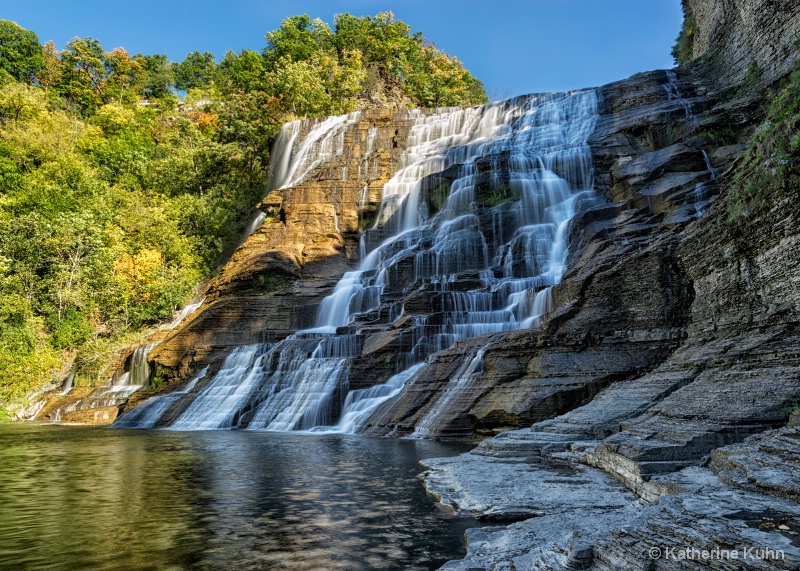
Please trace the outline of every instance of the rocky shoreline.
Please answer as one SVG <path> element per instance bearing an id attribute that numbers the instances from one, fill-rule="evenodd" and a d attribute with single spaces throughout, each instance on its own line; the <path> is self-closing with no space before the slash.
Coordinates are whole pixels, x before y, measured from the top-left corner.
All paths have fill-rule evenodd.
<path id="1" fill-rule="evenodd" d="M 600 442 L 589 440 L 570 440 L 549 432 L 547 439 L 535 427 L 506 433 L 482 443 L 475 451 L 454 458 L 426 460 L 425 486 L 429 492 L 450 508 L 488 522 L 517 521 L 511 524 L 467 530 L 468 555 L 462 560 L 447 563 L 442 570 L 548 570 L 591 569 L 595 570 L 752 569 L 796 569 L 800 560 L 800 506 L 796 501 L 800 479 L 797 463 L 800 457 L 800 416 L 795 415 L 792 426 L 756 436 L 739 444 L 717 449 L 698 466 L 654 477 L 645 482 L 646 491 L 638 496 L 606 473 L 590 466 Z"/>

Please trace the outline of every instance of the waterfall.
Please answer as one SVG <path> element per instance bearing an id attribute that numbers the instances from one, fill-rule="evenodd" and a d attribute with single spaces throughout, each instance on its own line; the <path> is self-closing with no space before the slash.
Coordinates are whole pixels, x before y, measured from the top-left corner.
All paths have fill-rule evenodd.
<path id="1" fill-rule="evenodd" d="M 236 426 L 247 405 L 248 400 L 253 391 L 257 389 L 267 368 L 264 360 L 272 346 L 268 344 L 237 347 L 225 360 L 221 369 L 173 424 L 172 429 L 197 430 L 227 428 Z"/>
<path id="2" fill-rule="evenodd" d="M 709 174 L 709 181 L 697 183 L 692 190 L 692 202 L 695 213 L 695 218 L 699 219 L 705 212 L 710 202 L 707 193 L 707 186 L 709 182 L 713 182 L 719 175 L 719 171 L 713 166 L 707 153 L 704 149 L 699 149 L 702 155 L 705 163 L 706 168 Z"/>
<path id="3" fill-rule="evenodd" d="M 135 408 L 128 410 L 116 419 L 111 427 L 118 428 L 135 428 L 140 429 L 156 427 L 159 422 L 172 406 L 187 396 L 201 379 L 205 377 L 209 367 L 205 367 L 202 371 L 181 389 L 172 393 L 151 398 Z"/>
<path id="4" fill-rule="evenodd" d="M 276 160 L 271 162 L 272 176 L 270 187 L 274 189 L 292 187 L 302 182 L 314 168 L 342 154 L 345 146 L 345 132 L 361 119 L 361 112 L 357 111 L 346 115 L 329 117 L 323 120 L 312 119 L 292 122 L 284 126 L 276 141 L 279 151 L 273 155 Z M 299 133 L 308 129 L 308 133 L 295 149 L 295 145 Z"/>
<path id="5" fill-rule="evenodd" d="M 415 283 L 426 283 L 441 299 L 442 326 L 431 327 L 426 320 L 419 320 L 415 334 L 418 339 L 412 361 L 417 362 L 461 339 L 539 325 L 552 308 L 551 287 L 559 282 L 566 266 L 568 226 L 576 212 L 594 200 L 591 155 L 586 142 L 596 123 L 596 95 L 592 90 L 574 93 L 536 96 L 474 108 L 451 110 L 417 118 L 409 136 L 409 147 L 401 158 L 401 167 L 385 188 L 376 226 L 365 234 L 366 253 L 357 272 L 348 272 L 321 306 L 317 325 L 332 331 L 351 322 L 381 304 L 383 291 L 392 284 L 397 266 L 413 258 Z M 439 212 L 431 213 L 423 196 L 425 177 L 455 167 L 458 173 Z M 466 292 L 453 286 L 460 278 L 475 275 L 480 284 Z M 395 233 L 387 238 L 387 227 Z"/>
<path id="6" fill-rule="evenodd" d="M 458 397 L 461 392 L 472 384 L 483 370 L 483 360 L 486 349 L 482 348 L 469 355 L 462 362 L 459 368 L 450 380 L 443 391 L 434 401 L 426 413 L 417 424 L 415 431 L 411 437 L 416 438 L 431 437 L 434 433 L 434 427 L 440 416 Z"/>
<path id="7" fill-rule="evenodd" d="M 667 83 L 663 86 L 667 94 L 668 100 L 676 102 L 680 106 L 683 111 L 688 129 L 688 134 L 697 130 L 699 126 L 699 119 L 694 115 L 691 102 L 684 97 L 679 87 L 677 75 L 674 70 L 666 70 Z"/>
<path id="8" fill-rule="evenodd" d="M 125 383 L 118 383 L 123 384 L 143 387 L 149 384 L 150 368 L 147 359 L 148 354 L 155 345 L 155 343 L 139 347 L 132 353 L 128 374 L 128 378 Z"/>
<path id="9" fill-rule="evenodd" d="M 347 115 L 329 117 L 323 120 L 316 119 L 296 120 L 284 125 L 275 140 L 270 157 L 270 175 L 267 187 L 268 191 L 295 186 L 304 180 L 314 168 L 341 155 L 345 149 L 345 133 L 353 125 L 359 121 L 362 112 L 357 111 Z M 259 228 L 266 218 L 266 213 L 257 212 L 246 227 L 243 239 L 247 238 Z M 299 134 L 306 131 L 307 135 L 298 143 Z M 347 177 L 346 169 L 343 173 L 343 178 Z"/>
<path id="10" fill-rule="evenodd" d="M 74 378 L 76 373 L 76 369 L 74 365 L 73 366 L 69 373 L 65 379 L 61 387 L 60 396 L 66 396 L 71 392 L 74 387 Z"/>
<path id="11" fill-rule="evenodd" d="M 593 90 L 529 96 L 467 109 L 440 109 L 428 114 L 417 110 L 409 112 L 413 120 L 395 175 L 385 184 L 374 226 L 362 234 L 360 267 L 346 273 L 320 305 L 314 328 L 296 333 L 277 345 L 241 347 L 230 354 L 220 370 L 172 425 L 177 429 L 204 429 L 240 426 L 260 430 L 317 430 L 357 432 L 380 406 L 398 394 L 434 353 L 452 347 L 456 342 L 481 335 L 542 326 L 553 307 L 551 291 L 566 270 L 570 222 L 576 213 L 599 200 L 593 191 L 592 156 L 586 142 L 597 122 L 597 96 Z M 281 133 L 284 147 L 272 156 L 274 184 L 286 187 L 298 184 L 314 169 L 344 152 L 345 132 L 361 118 L 355 113 L 312 123 L 290 122 Z M 402 315 L 407 351 L 396 356 L 397 369 L 387 382 L 371 388 L 349 391 L 350 362 L 360 356 L 367 332 L 362 325 L 387 328 Z M 477 349 L 466 357 L 457 374 L 426 410 L 414 435 L 422 437 L 434 435 L 437 421 L 481 373 L 484 349 Z M 405 296 L 423 291 L 426 307 L 407 307 Z M 367 151 L 374 147 L 378 131 L 368 131 Z M 299 131 L 309 132 L 301 141 Z"/>
<path id="12" fill-rule="evenodd" d="M 205 300 L 205 295 L 199 299 L 194 300 L 179 311 L 173 320 L 173 321 L 166 325 L 158 329 L 170 331 L 175 329 L 190 315 L 199 309 Z"/>
<path id="13" fill-rule="evenodd" d="M 60 421 L 65 413 L 96 408 L 115 406 L 124 404 L 133 393 L 143 388 L 149 384 L 150 369 L 147 359 L 150 351 L 157 344 L 153 343 L 137 347 L 129 358 L 127 369 L 118 377 L 111 377 L 104 385 L 97 388 L 85 397 L 77 400 L 69 405 L 54 410 L 50 415 L 51 420 Z M 67 390 L 61 394 L 67 394 Z"/>
<path id="14" fill-rule="evenodd" d="M 327 425 L 333 420 L 331 404 L 337 388 L 341 388 L 341 393 L 346 392 L 347 358 L 322 358 L 319 354 L 319 345 L 312 356 L 287 349 L 281 352 L 278 368 L 272 376 L 268 395 L 258 409 L 248 428 L 278 431 L 303 430 Z"/>
<path id="15" fill-rule="evenodd" d="M 398 395 L 407 381 L 418 371 L 423 367 L 424 363 L 417 363 L 404 371 L 393 376 L 383 384 L 378 385 L 364 389 L 360 389 L 349 392 L 345 401 L 341 418 L 336 426 L 325 431 L 337 433 L 355 433 L 364 426 L 368 418 L 377 410 L 379 406 Z"/>

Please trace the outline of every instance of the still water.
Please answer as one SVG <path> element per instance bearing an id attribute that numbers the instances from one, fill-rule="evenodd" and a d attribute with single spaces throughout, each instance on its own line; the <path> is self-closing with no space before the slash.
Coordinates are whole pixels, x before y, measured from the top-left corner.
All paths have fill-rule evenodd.
<path id="1" fill-rule="evenodd" d="M 201 432 L 133 431 L 85 427 L 0 425 L 0 569 L 43 570 L 178 570 L 189 569 L 394 570 L 435 569 L 447 560 L 463 557 L 463 532 L 473 521 L 441 513 L 417 480 L 420 458 L 463 453 L 464 446 L 426 441 L 404 441 L 328 435 L 302 435 L 232 431 Z"/>

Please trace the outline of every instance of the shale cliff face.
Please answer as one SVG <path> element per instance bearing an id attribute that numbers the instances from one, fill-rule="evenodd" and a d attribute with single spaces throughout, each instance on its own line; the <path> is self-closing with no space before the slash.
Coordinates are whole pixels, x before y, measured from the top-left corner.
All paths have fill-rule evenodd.
<path id="1" fill-rule="evenodd" d="M 624 363 L 625 380 L 610 383 L 584 405 L 524 429 L 503 432 L 458 459 L 428 460 L 427 488 L 445 504 L 488 521 L 520 523 L 468 532 L 469 556 L 444 569 L 661 569 L 796 569 L 800 563 L 800 509 L 797 498 L 800 451 L 796 407 L 800 397 L 797 325 L 800 317 L 798 243 L 800 227 L 791 187 L 756 215 L 732 220 L 729 199 L 743 142 L 764 117 L 758 92 L 797 66 L 800 6 L 792 2 L 688 2 L 697 20 L 694 55 L 706 57 L 666 80 L 667 99 L 657 103 L 659 75 L 647 73 L 601 89 L 604 113 L 591 140 L 597 168 L 597 185 L 612 203 L 576 218 L 569 273 L 553 293 L 562 309 L 540 335 L 532 334 L 540 354 L 565 332 L 585 334 L 587 350 L 605 346 Z M 636 357 L 648 362 L 637 372 L 628 367 Z M 654 340 L 663 351 L 647 355 L 644 349 Z M 699 161 L 707 161 L 710 175 L 702 177 Z M 522 345 L 504 355 L 519 355 Z M 596 371 L 596 359 L 584 370 Z M 761 71 L 748 78 L 748 68 Z"/>
<path id="2" fill-rule="evenodd" d="M 792 68 L 796 52 L 796 43 L 800 34 L 800 21 L 797 17 L 797 3 L 793 0 L 686 0 L 686 5 L 695 19 L 693 52 L 694 58 L 701 58 L 709 67 L 705 74 L 714 76 L 721 86 L 737 86 L 746 79 L 768 84 L 787 74 Z"/>

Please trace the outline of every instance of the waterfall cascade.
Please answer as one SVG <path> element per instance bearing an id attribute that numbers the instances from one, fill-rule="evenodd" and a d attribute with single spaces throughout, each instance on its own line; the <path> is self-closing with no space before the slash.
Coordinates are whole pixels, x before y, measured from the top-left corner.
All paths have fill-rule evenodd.
<path id="1" fill-rule="evenodd" d="M 552 308 L 551 287 L 559 282 L 566 265 L 569 223 L 576 212 L 595 202 L 591 155 L 586 142 L 596 124 L 597 100 L 593 90 L 570 93 L 528 96 L 468 109 L 441 109 L 427 115 L 417 110 L 396 175 L 385 185 L 375 225 L 361 236 L 362 257 L 358 270 L 347 272 L 319 308 L 316 325 L 273 346 L 261 345 L 238 348 L 174 423 L 175 429 L 205 429 L 238 426 L 270 430 L 303 430 L 324 428 L 355 432 L 382 403 L 398 394 L 431 355 L 467 338 L 537 326 Z M 280 186 L 296 185 L 315 167 L 342 153 L 345 130 L 360 118 L 356 113 L 317 122 L 303 141 L 298 141 L 299 123 L 288 124 L 281 133 L 284 145 L 273 152 L 275 176 Z M 399 324 L 402 316 L 406 351 L 397 357 L 396 374 L 382 385 L 348 392 L 350 361 L 360 356 L 368 326 Z M 461 386 L 475 379 L 482 367 L 483 350 L 471 355 L 448 386 L 427 408 L 416 435 L 433 436 L 436 417 L 448 406 Z M 416 303 L 407 302 L 416 293 Z"/>
<path id="2" fill-rule="evenodd" d="M 206 367 L 179 391 L 154 397 L 148 400 L 141 405 L 127 411 L 115 420 L 112 427 L 121 428 L 154 428 L 171 407 L 190 394 L 198 382 L 206 375 L 208 367 Z"/>
<path id="3" fill-rule="evenodd" d="M 57 421 L 62 419 L 63 414 L 74 411 L 121 405 L 135 392 L 143 388 L 149 384 L 150 370 L 147 359 L 148 354 L 155 344 L 148 344 L 136 348 L 130 357 L 127 369 L 118 377 L 113 377 L 104 385 L 96 389 L 86 396 L 66 406 L 54 410 L 50 415 L 51 420 Z"/>

